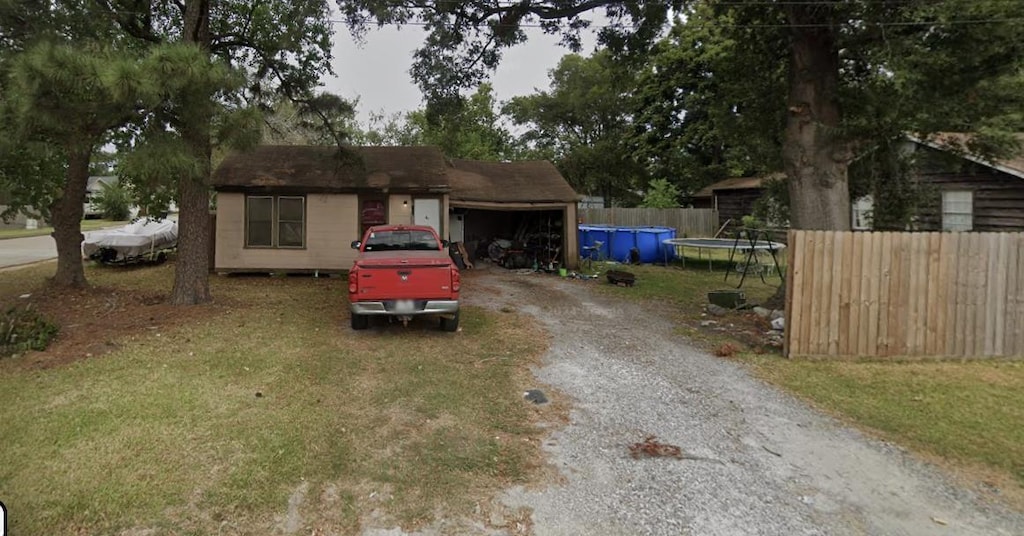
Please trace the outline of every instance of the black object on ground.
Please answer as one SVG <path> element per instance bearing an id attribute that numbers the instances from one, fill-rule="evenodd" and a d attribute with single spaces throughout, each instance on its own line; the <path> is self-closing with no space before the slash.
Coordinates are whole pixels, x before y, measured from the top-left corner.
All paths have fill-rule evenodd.
<path id="1" fill-rule="evenodd" d="M 615 270 L 606 272 L 606 276 L 610 284 L 632 287 L 635 282 L 635 275 L 629 272 L 621 271 L 613 271 Z"/>
<path id="2" fill-rule="evenodd" d="M 525 399 L 539 405 L 544 404 L 548 402 L 548 400 L 542 391 L 538 390 L 529 390 L 524 393 Z"/>

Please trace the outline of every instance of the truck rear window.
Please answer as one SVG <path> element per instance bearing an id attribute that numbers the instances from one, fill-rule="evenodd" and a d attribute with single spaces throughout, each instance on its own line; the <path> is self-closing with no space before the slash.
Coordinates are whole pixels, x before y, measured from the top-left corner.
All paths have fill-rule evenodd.
<path id="1" fill-rule="evenodd" d="M 439 250 L 440 246 L 432 233 L 428 231 L 413 231 L 402 230 L 398 231 L 380 231 L 371 233 L 365 244 L 364 251 L 384 251 L 417 250 L 421 251 L 434 250 Z"/>

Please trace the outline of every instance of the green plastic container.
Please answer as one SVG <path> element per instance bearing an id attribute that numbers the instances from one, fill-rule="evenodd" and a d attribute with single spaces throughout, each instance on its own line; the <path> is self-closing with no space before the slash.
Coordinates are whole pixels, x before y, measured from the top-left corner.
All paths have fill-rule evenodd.
<path id="1" fill-rule="evenodd" d="M 708 293 L 708 301 L 712 304 L 731 309 L 736 309 L 746 304 L 745 294 L 741 291 L 735 290 L 716 290 Z"/>

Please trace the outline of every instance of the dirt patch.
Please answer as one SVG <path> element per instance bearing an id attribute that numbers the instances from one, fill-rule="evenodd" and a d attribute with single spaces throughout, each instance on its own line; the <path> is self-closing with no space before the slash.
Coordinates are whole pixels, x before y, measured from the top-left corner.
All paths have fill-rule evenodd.
<path id="1" fill-rule="evenodd" d="M 26 298 L 8 299 L 1 305 L 5 308 L 15 304 L 30 305 L 60 327 L 57 337 L 45 351 L 34 351 L 12 360 L 17 368 L 46 369 L 85 359 L 97 357 L 118 350 L 126 337 L 146 333 L 156 333 L 215 314 L 223 308 L 215 305 L 180 307 L 169 305 L 165 294 L 121 288 L 91 287 L 79 290 L 71 290 L 47 288 L 33 292 Z"/>

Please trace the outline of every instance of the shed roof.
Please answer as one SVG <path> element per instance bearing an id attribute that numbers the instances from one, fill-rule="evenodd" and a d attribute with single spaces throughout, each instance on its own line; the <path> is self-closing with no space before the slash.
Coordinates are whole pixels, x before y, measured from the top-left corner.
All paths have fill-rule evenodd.
<path id="1" fill-rule="evenodd" d="M 757 189 L 762 188 L 765 181 L 785 176 L 781 173 L 772 173 L 772 174 L 750 177 L 745 177 L 729 178 L 709 185 L 694 193 L 692 197 L 697 198 L 708 198 L 712 197 L 714 191 L 725 190 Z"/>
<path id="2" fill-rule="evenodd" d="M 439 148 L 428 146 L 406 147 L 360 147 L 263 145 L 249 151 L 233 153 L 226 157 L 213 174 L 212 183 L 218 189 L 273 188 L 300 188 L 306 191 L 337 192 L 369 189 L 446 191 L 448 187 L 446 172 L 448 164 Z"/>
<path id="3" fill-rule="evenodd" d="M 451 192 L 450 197 L 452 201 L 483 201 L 513 203 L 563 202 L 574 203 L 580 198 L 552 163 L 547 161 L 528 161 L 506 162 L 463 160 L 452 160 L 453 169 L 450 175 Z"/>

